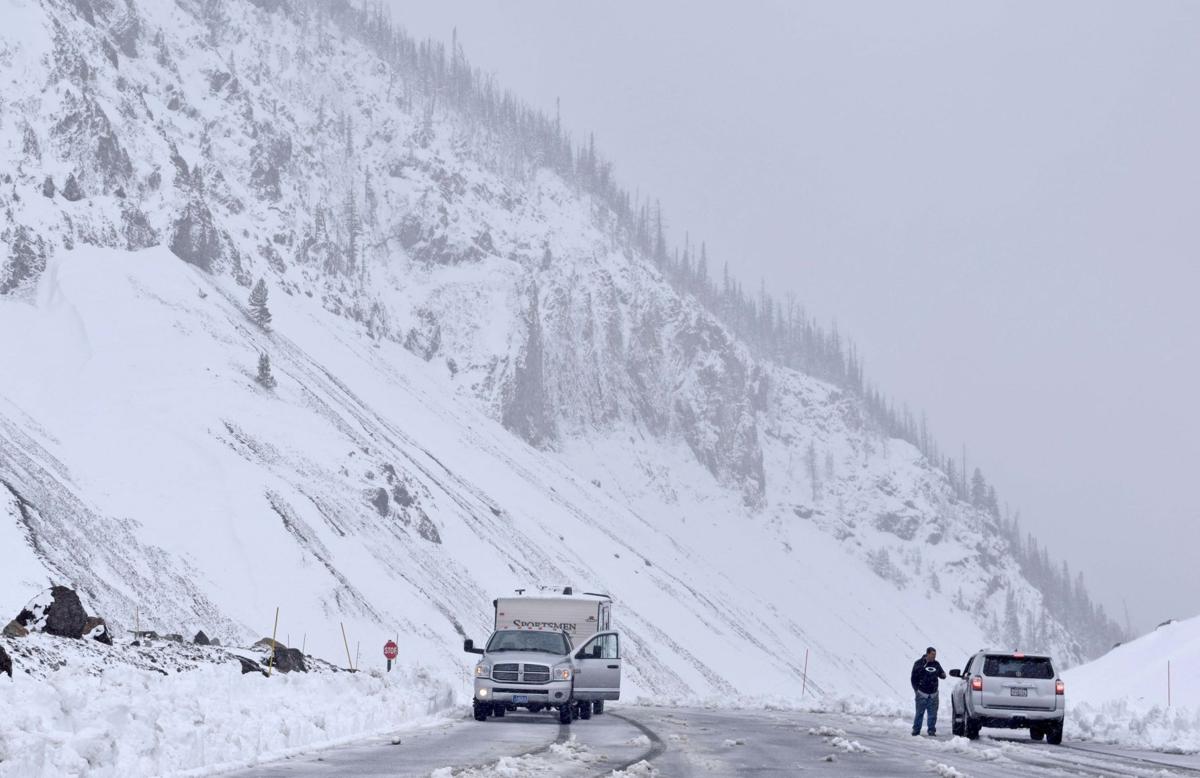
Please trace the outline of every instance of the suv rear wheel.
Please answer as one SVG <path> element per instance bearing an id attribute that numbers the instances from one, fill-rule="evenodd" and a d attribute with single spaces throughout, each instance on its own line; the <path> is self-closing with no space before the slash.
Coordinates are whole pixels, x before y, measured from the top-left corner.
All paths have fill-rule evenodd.
<path id="1" fill-rule="evenodd" d="M 981 722 L 968 715 L 965 719 L 965 733 L 967 738 L 971 740 L 976 740 L 979 736 L 981 728 Z"/>
<path id="2" fill-rule="evenodd" d="M 1051 725 L 1046 732 L 1046 739 L 1049 744 L 1055 745 L 1059 745 L 1062 743 L 1063 733 L 1063 726 L 1062 722 L 1058 722 L 1058 723 Z"/>

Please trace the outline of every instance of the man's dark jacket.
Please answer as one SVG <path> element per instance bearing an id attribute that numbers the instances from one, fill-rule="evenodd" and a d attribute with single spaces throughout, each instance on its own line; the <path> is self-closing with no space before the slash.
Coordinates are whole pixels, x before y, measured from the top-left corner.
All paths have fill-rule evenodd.
<path id="1" fill-rule="evenodd" d="M 935 695 L 938 691 L 938 683 L 940 677 L 945 679 L 946 675 L 941 665 L 936 660 L 928 662 L 922 657 L 914 664 L 911 676 L 911 681 L 914 691 Z"/>

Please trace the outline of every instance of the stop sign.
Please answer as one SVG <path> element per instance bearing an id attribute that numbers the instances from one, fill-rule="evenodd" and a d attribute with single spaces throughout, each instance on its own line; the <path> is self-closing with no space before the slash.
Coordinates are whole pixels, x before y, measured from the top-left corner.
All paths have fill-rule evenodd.
<path id="1" fill-rule="evenodd" d="M 398 645 L 393 641 L 389 640 L 385 645 L 383 651 L 385 658 L 390 661 L 396 659 L 398 652 Z"/>

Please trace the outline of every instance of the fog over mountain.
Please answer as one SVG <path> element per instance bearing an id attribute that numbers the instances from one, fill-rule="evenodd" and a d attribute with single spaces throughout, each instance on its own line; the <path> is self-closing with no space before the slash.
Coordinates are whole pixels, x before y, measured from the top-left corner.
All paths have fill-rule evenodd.
<path id="1" fill-rule="evenodd" d="M 453 28 L 474 63 L 552 114 L 560 97 L 563 123 L 580 140 L 592 131 L 622 180 L 663 203 L 672 240 L 706 241 L 713 269 L 726 263 L 755 292 L 761 277 L 780 299 L 790 290 L 808 311 L 856 340 L 868 375 L 898 402 L 928 412 L 929 427 L 949 453 L 981 467 L 1011 510 L 1085 576 L 1110 611 L 1142 631 L 1165 619 L 1196 614 L 1200 579 L 1189 557 L 1200 540 L 1200 506 L 1188 487 L 1200 465 L 1200 417 L 1192 400 L 1198 381 L 1200 263 L 1196 261 L 1195 193 L 1200 185 L 1200 97 L 1199 6 L 1181 1 L 1139 6 L 1111 2 L 1001 5 L 763 2 L 731 8 L 716 3 L 611 3 L 609 13 L 547 1 L 516 3 L 451 1 L 419 6 L 395 1 L 392 16 L 417 35 L 448 39 Z"/>

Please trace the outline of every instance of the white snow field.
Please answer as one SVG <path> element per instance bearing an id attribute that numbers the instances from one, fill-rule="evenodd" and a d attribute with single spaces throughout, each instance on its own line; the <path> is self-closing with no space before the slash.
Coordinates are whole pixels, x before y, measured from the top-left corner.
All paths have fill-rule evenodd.
<path id="1" fill-rule="evenodd" d="M 21 541 L 7 547 L 1 612 L 14 614 L 47 578 L 73 581 L 124 641 L 138 608 L 142 627 L 190 634 L 200 628 L 228 643 L 270 634 L 275 606 L 281 608 L 280 637 L 344 666 L 343 623 L 365 666 L 381 666 L 380 645 L 398 632 L 402 662 L 452 685 L 460 703 L 469 696 L 461 638 L 487 634 L 491 596 L 534 580 L 585 583 L 614 594 L 627 664 L 626 697 L 656 700 L 792 704 L 807 695 L 858 694 L 904 698 L 910 660 L 933 635 L 945 653 L 966 652 L 983 638 L 969 618 L 935 593 L 898 589 L 811 524 L 799 523 L 785 531 L 792 551 L 781 543 L 777 524 L 749 519 L 739 501 L 708 479 L 685 449 L 665 450 L 652 464 L 682 473 L 695 486 L 667 510 L 652 501 L 648 453 L 635 444 L 574 445 L 563 455 L 530 449 L 450 389 L 448 381 L 397 345 L 367 341 L 303 296 L 274 299 L 275 332 L 263 333 L 247 320 L 240 300 L 245 290 L 180 262 L 162 248 L 133 253 L 87 247 L 54 259 L 31 302 L 0 299 L 0 332 L 0 363 L 22 366 L 0 376 L 6 411 L 1 433 L 7 483 L 31 503 L 67 505 L 69 516 L 26 515 L 10 491 L 3 504 L 19 534 L 32 522 L 43 538 L 62 538 L 55 554 Z M 68 723 L 21 731 L 0 728 L 8 759 L 20 756 L 23 775 L 60 774 L 59 749 L 91 749 L 108 729 L 110 745 L 120 737 L 121 720 L 104 714 L 104 681 L 72 680 L 68 669 L 35 691 L 26 682 L 0 700 L 7 721 L 20 709 L 61 710 Z M 155 692 L 148 676 L 128 681 L 128 689 L 146 688 L 146 705 L 167 705 L 175 694 L 195 695 L 202 711 L 209 691 L 230 696 L 242 680 L 234 667 L 221 671 L 223 686 L 182 678 Z M 245 758 L 244 751 L 163 750 L 161 766 L 183 770 Z M 278 387 L 268 392 L 252 377 L 261 349 L 271 352 Z M 426 706 L 391 708 L 362 729 L 398 725 Z M 159 718 L 165 739 L 173 739 L 192 719 Z M 268 743 L 264 756 L 303 743 L 301 736 Z M 386 516 L 371 503 L 379 488 L 391 495 Z M 321 680 L 314 694 L 332 693 L 337 676 Z M 74 714 L 93 724 L 86 734 L 70 725 Z M 315 742 L 351 735 L 343 725 Z M 247 691 L 244 713 L 252 714 L 256 692 Z M 805 648 L 811 651 L 807 682 L 802 677 Z"/>
<path id="2" fill-rule="evenodd" d="M 580 583 L 613 593 L 629 659 L 628 693 L 661 699 L 798 700 L 805 682 L 808 691 L 905 695 L 909 663 L 929 639 L 949 654 L 978 645 L 983 637 L 968 617 L 923 587 L 905 591 L 875 574 L 826 533 L 800 521 L 786 529 L 787 549 L 774 522 L 751 521 L 737 499 L 706 478 L 685 448 L 648 451 L 613 434 L 595 446 L 576 441 L 562 454 L 540 452 L 522 443 L 451 390 L 448 379 L 393 343 L 368 341 L 303 296 L 274 298 L 275 332 L 261 333 L 244 315 L 240 288 L 179 262 L 162 248 L 133 253 L 89 248 L 63 254 L 47 271 L 34 304 L 0 300 L 0 328 L 26 335 L 0 340 L 0 360 L 23 367 L 0 378 L 6 405 L 5 451 L 23 466 L 15 474 L 40 489 L 48 469 L 67 485 L 59 500 L 78 500 L 76 520 L 60 524 L 81 564 L 65 570 L 48 567 L 29 544 L 15 544 L 13 570 L 25 570 L 2 591 L 4 612 L 17 612 L 31 588 L 53 575 L 76 580 L 101 614 L 128 630 L 139 607 L 143 627 L 247 640 L 270 633 L 275 606 L 281 607 L 280 637 L 334 662 L 345 659 L 340 623 L 377 667 L 382 642 L 399 632 L 402 662 L 418 661 L 465 683 L 461 636 L 483 637 L 489 628 L 491 597 L 532 581 Z M 653 465 L 695 485 L 665 506 L 644 473 Z M 269 351 L 278 387 L 268 392 L 253 381 L 258 352 Z M 912 468 L 904 446 L 888 464 Z M 386 515 L 372 503 L 380 489 L 389 494 Z M 811 651 L 808 679 L 802 680 L 804 649 Z"/>
<path id="3" fill-rule="evenodd" d="M 1100 658 L 1067 671 L 1065 675 L 1070 701 L 1067 735 L 1139 747 L 1190 753 L 1200 752 L 1200 617 L 1164 624 L 1152 632 L 1115 648 Z M 1168 661 L 1170 665 L 1170 703 L 1168 707 Z"/>

